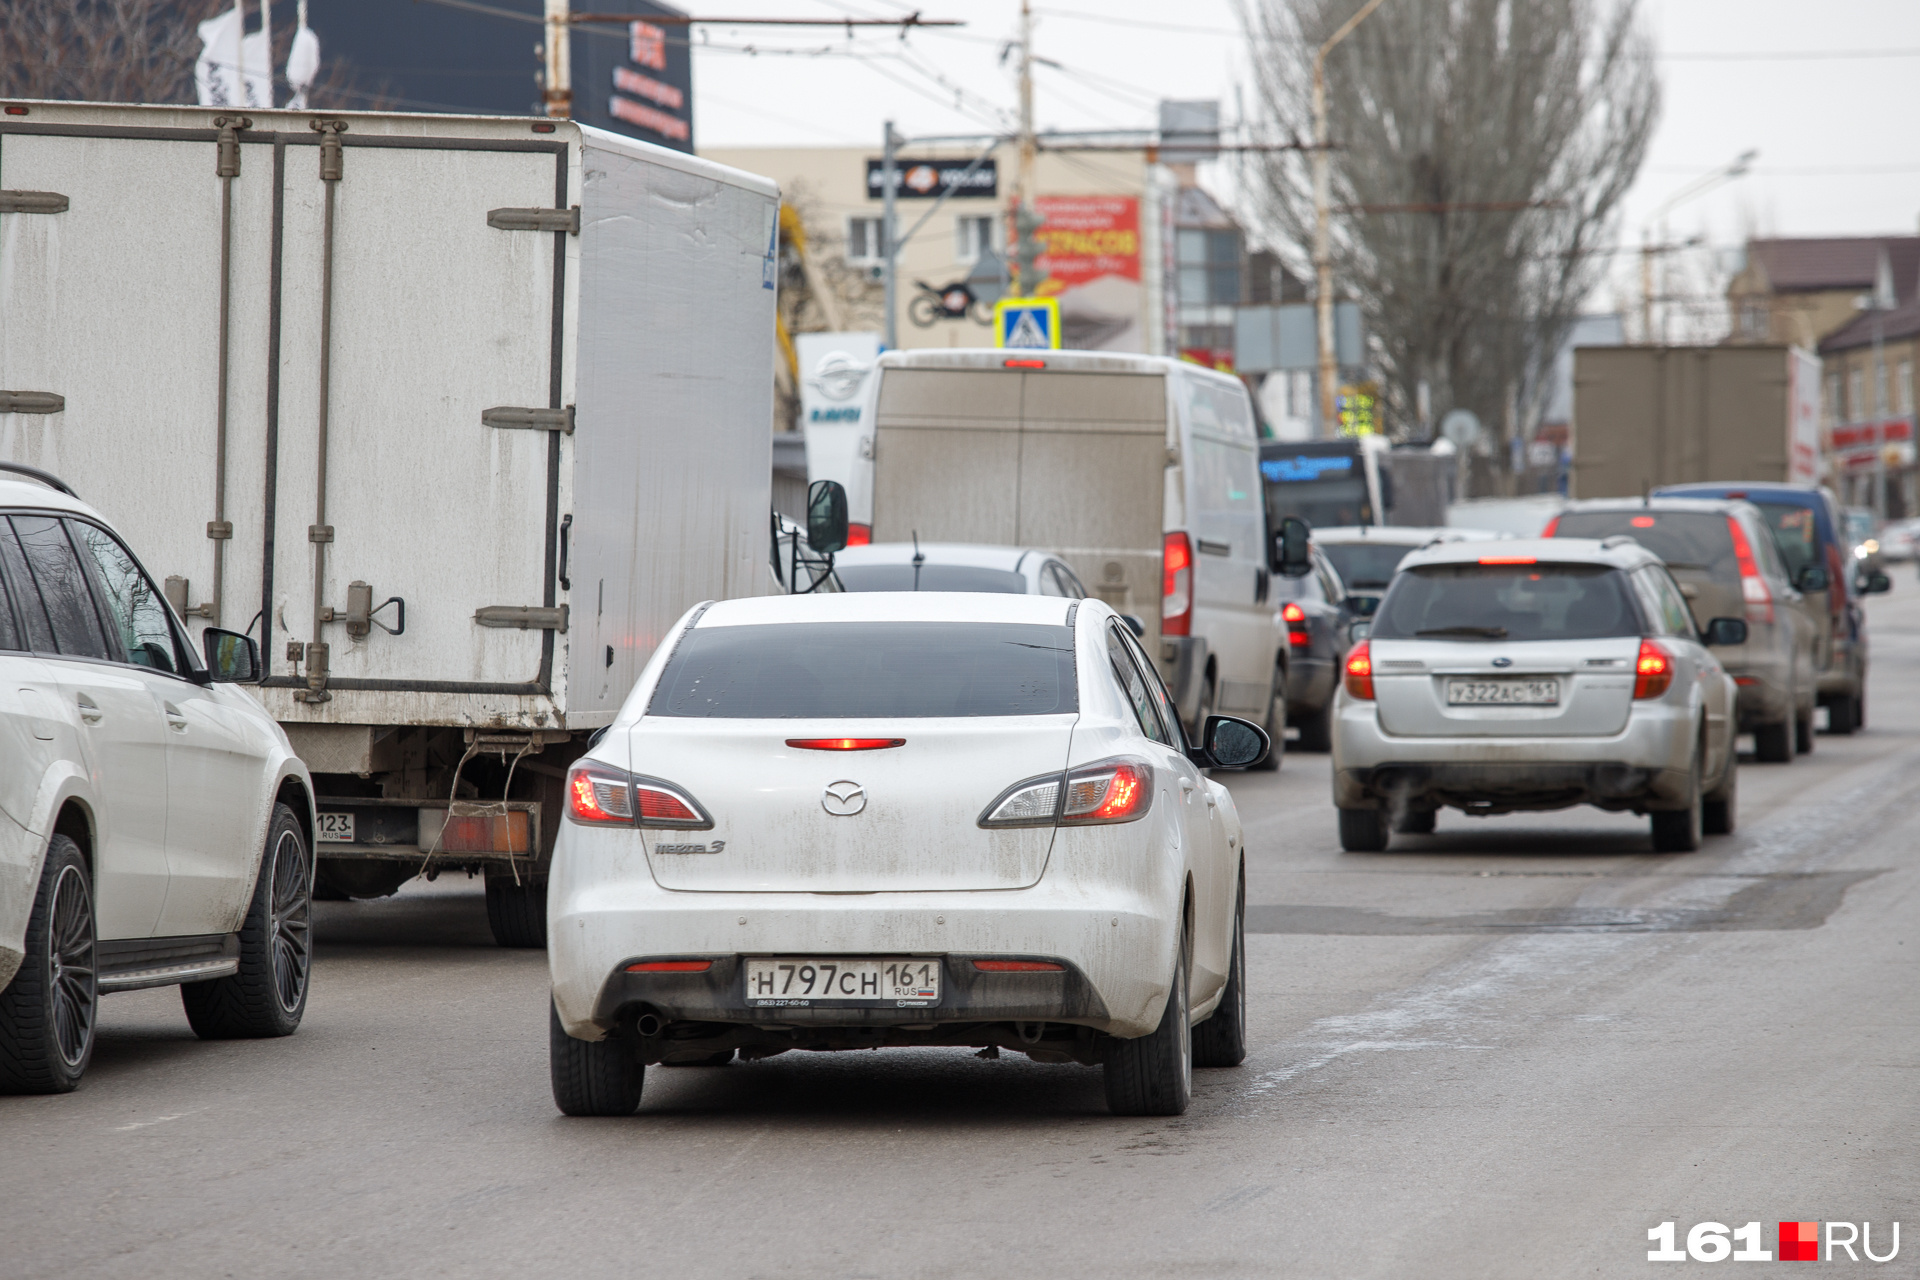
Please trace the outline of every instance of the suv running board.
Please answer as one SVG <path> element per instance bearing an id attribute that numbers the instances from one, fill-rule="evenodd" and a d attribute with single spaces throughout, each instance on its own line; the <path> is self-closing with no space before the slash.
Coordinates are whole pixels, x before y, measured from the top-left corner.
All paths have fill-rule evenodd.
<path id="1" fill-rule="evenodd" d="M 178 984 L 233 975 L 238 971 L 239 934 L 233 934 L 105 941 L 96 944 L 99 964 L 98 989 L 104 993 Z"/>

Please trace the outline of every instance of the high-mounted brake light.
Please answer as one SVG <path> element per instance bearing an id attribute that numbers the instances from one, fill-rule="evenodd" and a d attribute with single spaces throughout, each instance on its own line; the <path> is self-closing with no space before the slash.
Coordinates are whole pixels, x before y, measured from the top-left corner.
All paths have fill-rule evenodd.
<path id="1" fill-rule="evenodd" d="M 1747 620 L 1751 622 L 1772 623 L 1774 619 L 1771 592 L 1760 572 L 1749 541 L 1739 521 L 1734 516 L 1727 516 L 1728 525 L 1741 578 L 1742 593 Z"/>
<path id="2" fill-rule="evenodd" d="M 1657 521 L 1655 517 L 1648 515 L 1641 515 L 1630 518 L 1630 525 L 1635 528 L 1656 528 Z"/>
<path id="3" fill-rule="evenodd" d="M 657 779 L 635 775 L 590 759 L 576 763 L 569 771 L 566 786 L 569 818 L 584 825 L 615 825 L 660 828 L 706 829 L 714 823 L 692 796 L 673 784 Z"/>
<path id="4" fill-rule="evenodd" d="M 626 967 L 626 972 L 635 973 L 670 972 L 705 972 L 711 969 L 712 960 L 679 960 L 649 961 L 632 964 Z"/>
<path id="5" fill-rule="evenodd" d="M 904 745 L 905 740 L 900 738 L 803 738 L 785 740 L 788 747 L 811 750 L 855 751 L 885 749 Z"/>
<path id="6" fill-rule="evenodd" d="M 1561 519 L 1560 515 L 1556 515 L 1548 521 L 1540 536 L 1543 538 L 1551 538 L 1556 536 L 1556 531 Z"/>
<path id="7" fill-rule="evenodd" d="M 1282 617 L 1287 626 L 1289 645 L 1296 648 L 1310 647 L 1311 637 L 1306 629 L 1307 621 L 1305 611 L 1297 603 L 1289 601 L 1282 608 Z"/>
<path id="8" fill-rule="evenodd" d="M 1658 698 L 1666 693 L 1673 681 L 1674 665 L 1671 654 L 1653 639 L 1643 639 L 1636 662 L 1636 676 L 1633 696 L 1635 700 Z"/>
<path id="9" fill-rule="evenodd" d="M 1478 558 L 1478 563 L 1482 565 L 1531 565 L 1537 563 L 1537 558 L 1529 556 L 1491 556 Z"/>
<path id="10" fill-rule="evenodd" d="M 1064 965 L 1049 962 L 1018 960 L 973 960 L 973 966 L 976 970 L 986 972 L 1064 972 Z"/>
<path id="11" fill-rule="evenodd" d="M 1363 640 L 1355 644 L 1348 654 L 1344 667 L 1344 684 L 1349 695 L 1357 699 L 1372 701 L 1375 697 L 1369 641 Z"/>
<path id="12" fill-rule="evenodd" d="M 1010 358 L 1003 361 L 1003 367 L 1025 369 L 1046 369 L 1046 364 L 1044 360 L 1030 359 Z"/>
<path id="13" fill-rule="evenodd" d="M 847 547 L 871 545 L 871 526 L 866 524 L 850 523 L 848 528 Z"/>
<path id="14" fill-rule="evenodd" d="M 1187 534 L 1183 532 L 1170 532 L 1163 536 L 1163 592 L 1161 634 L 1167 636 L 1185 636 L 1190 634 L 1192 597 L 1192 550 Z"/>
<path id="15" fill-rule="evenodd" d="M 1133 821 L 1145 815 L 1153 804 L 1153 769 L 1147 762 L 1129 757 L 1107 759 L 1073 769 L 1064 775 L 1050 774 L 1017 783 L 989 805 L 977 823 L 985 828 L 1102 824 Z"/>

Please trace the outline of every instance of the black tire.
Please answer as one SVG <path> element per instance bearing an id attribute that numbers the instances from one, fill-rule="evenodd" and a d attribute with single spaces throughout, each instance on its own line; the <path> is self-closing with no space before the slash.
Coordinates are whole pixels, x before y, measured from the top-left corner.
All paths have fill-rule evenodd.
<path id="1" fill-rule="evenodd" d="M 1814 750 L 1815 736 L 1813 713 L 1811 708 L 1802 715 L 1796 712 L 1795 723 L 1795 752 L 1802 755 L 1809 754 Z"/>
<path id="2" fill-rule="evenodd" d="M 574 1039 L 565 1032 L 556 1010 L 550 1003 L 550 1068 L 552 1096 L 560 1112 L 572 1116 L 630 1116 L 639 1108 L 645 1069 L 628 1038 L 614 1033 L 597 1042 Z"/>
<path id="3" fill-rule="evenodd" d="M 65 835 L 52 837 L 26 927 L 22 965 L 0 996 L 0 1094 L 60 1094 L 76 1089 L 90 1061 L 97 1021 L 98 1001 L 95 919 L 87 864 L 75 841 Z"/>
<path id="4" fill-rule="evenodd" d="M 1405 834 L 1430 834 L 1435 831 L 1437 824 L 1437 809 L 1410 809 L 1403 813 L 1398 820 L 1393 823 L 1393 832 Z"/>
<path id="5" fill-rule="evenodd" d="M 1352 853 L 1377 853 L 1387 850 L 1390 838 L 1388 816 L 1384 811 L 1373 809 L 1343 809 L 1338 810 L 1340 843 L 1344 851 Z"/>
<path id="6" fill-rule="evenodd" d="M 1240 1066 L 1247 1056 L 1245 984 L 1244 899 L 1244 869 L 1242 865 L 1235 901 L 1228 979 L 1219 1004 L 1214 1013 L 1192 1030 L 1192 1063 L 1198 1068 L 1224 1068 Z"/>
<path id="7" fill-rule="evenodd" d="M 1775 724 L 1757 726 L 1753 731 L 1756 747 L 1756 760 L 1766 763 L 1790 763 L 1794 757 L 1794 722 L 1790 717 Z"/>
<path id="8" fill-rule="evenodd" d="M 1248 771 L 1272 772 L 1280 769 L 1284 753 L 1286 720 L 1284 668 L 1276 665 L 1269 697 L 1269 709 L 1264 726 L 1270 741 L 1270 750 L 1261 762 L 1251 767 Z"/>
<path id="9" fill-rule="evenodd" d="M 1828 733 L 1836 735 L 1844 736 L 1853 734 L 1858 727 L 1858 699 L 1851 695 L 1841 695 L 1828 702 L 1829 720 Z"/>
<path id="10" fill-rule="evenodd" d="M 1140 1038 L 1107 1040 L 1103 1057 L 1103 1078 L 1109 1108 L 1116 1116 L 1183 1115 L 1191 1099 L 1194 1040 L 1190 1023 L 1189 954 L 1190 941 L 1183 932 L 1168 998 L 1159 1024 L 1154 1031 Z"/>
<path id="11" fill-rule="evenodd" d="M 519 873 L 517 883 L 513 871 L 488 868 L 485 874 L 486 907 L 490 928 L 497 945 L 509 948 L 544 948 L 547 943 L 547 878 L 534 876 L 524 870 Z"/>
<path id="12" fill-rule="evenodd" d="M 1656 811 L 1650 815 L 1653 846 L 1657 853 L 1684 853 L 1699 850 L 1704 833 L 1705 803 L 1700 775 L 1702 760 L 1697 749 L 1689 776 L 1690 803 L 1686 809 L 1671 811 Z"/>
<path id="13" fill-rule="evenodd" d="M 287 1036 L 299 1028 L 307 1001 L 311 966 L 311 909 L 314 868 L 303 824 L 288 806 L 276 802 L 252 901 L 240 932 L 239 971 L 232 976 L 181 985 L 182 1003 L 192 1029 L 203 1039 L 239 1039 Z"/>
<path id="14" fill-rule="evenodd" d="M 1710 835 L 1728 835 L 1734 832 L 1737 822 L 1737 798 L 1738 768 L 1734 753 L 1729 751 L 1727 764 L 1720 784 L 1706 796 L 1703 802 L 1703 833 Z"/>
<path id="15" fill-rule="evenodd" d="M 1331 721 L 1333 700 L 1330 694 L 1328 701 L 1317 709 L 1301 717 L 1298 722 L 1299 736 L 1295 745 L 1298 750 L 1320 753 L 1331 751 Z"/>

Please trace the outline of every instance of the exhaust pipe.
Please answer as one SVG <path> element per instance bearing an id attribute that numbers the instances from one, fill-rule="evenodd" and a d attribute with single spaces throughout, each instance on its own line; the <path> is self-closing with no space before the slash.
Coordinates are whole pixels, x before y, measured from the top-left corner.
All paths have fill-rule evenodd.
<path id="1" fill-rule="evenodd" d="M 648 1012 L 641 1015 L 635 1024 L 637 1033 L 644 1038 L 651 1038 L 659 1034 L 664 1028 L 666 1022 L 655 1013 Z"/>

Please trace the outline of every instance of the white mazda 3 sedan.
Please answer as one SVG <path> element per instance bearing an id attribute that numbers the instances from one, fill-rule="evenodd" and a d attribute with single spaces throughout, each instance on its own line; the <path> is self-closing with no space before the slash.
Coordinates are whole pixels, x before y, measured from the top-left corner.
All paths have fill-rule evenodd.
<path id="1" fill-rule="evenodd" d="M 1349 651 L 1335 717 L 1333 780 L 1342 848 L 1354 853 L 1384 850 L 1391 831 L 1432 832 L 1438 808 L 1448 805 L 1477 816 L 1582 805 L 1650 815 L 1654 847 L 1663 852 L 1693 851 L 1704 833 L 1728 833 L 1734 827 L 1737 777 L 1735 685 L 1709 646 L 1736 646 L 1747 639 L 1744 618 L 1712 618 L 1700 633 L 1681 591 L 1660 559 L 1627 537 L 1441 544 L 1411 553 L 1401 563 L 1372 621 L 1370 637 Z"/>
<path id="2" fill-rule="evenodd" d="M 1258 727 L 1224 716 L 1207 721 L 1205 746 L 1190 747 L 1153 664 L 1118 615 L 1099 601 L 979 593 L 857 593 L 732 601 L 695 607 L 662 642 L 611 728 L 573 769 L 550 883 L 551 1063 L 554 1100 L 566 1114 L 632 1114 L 647 1064 L 714 1064 L 799 1050 L 958 1045 L 1024 1052 L 1037 1061 L 1103 1065 L 1109 1106 L 1120 1114 L 1180 1114 L 1188 1104 L 1192 1066 L 1235 1066 L 1245 1057 L 1242 834 L 1232 797 L 1203 770 L 1255 764 L 1269 744 Z"/>

